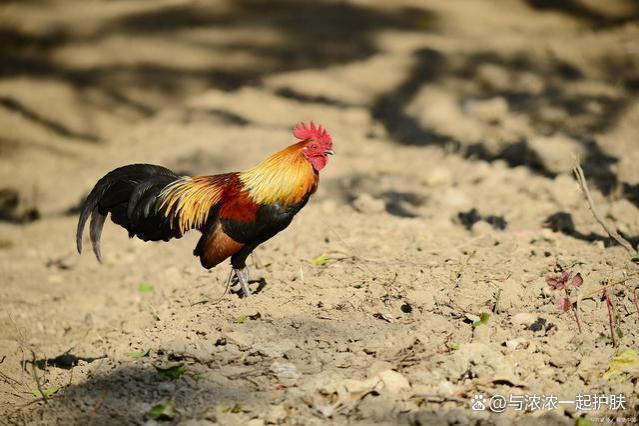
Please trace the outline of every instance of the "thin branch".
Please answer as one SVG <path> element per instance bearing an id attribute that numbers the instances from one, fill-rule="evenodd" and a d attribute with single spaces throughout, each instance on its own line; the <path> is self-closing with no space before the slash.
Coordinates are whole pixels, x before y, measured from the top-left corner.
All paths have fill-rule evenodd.
<path id="1" fill-rule="evenodd" d="M 466 403 L 466 400 L 462 398 L 451 396 L 446 396 L 434 394 L 416 394 L 411 396 L 411 398 L 419 398 L 424 400 L 428 402 L 439 403 L 449 402 Z"/>
<path id="2" fill-rule="evenodd" d="M 339 232 L 338 232 L 329 224 L 325 221 L 323 221 L 324 225 L 333 233 L 335 234 L 340 241 L 351 253 L 351 255 L 354 259 L 359 261 L 369 273 L 372 277 L 376 277 L 376 274 L 372 270 L 367 263 L 367 259 L 360 256 L 356 252 L 344 239 Z"/>
<path id="3" fill-rule="evenodd" d="M 190 307 L 191 306 L 194 306 L 200 304 L 212 303 L 214 305 L 222 301 L 228 292 L 228 291 L 230 287 L 234 272 L 233 269 L 231 269 L 228 280 L 227 280 L 224 292 L 219 298 L 211 302 L 210 300 L 206 299 L 191 303 Z"/>
<path id="4" fill-rule="evenodd" d="M 574 307 L 571 302 L 571 309 L 574 313 L 575 318 L 578 328 L 580 334 L 582 333 L 582 329 L 581 324 L 578 313 L 578 307 L 577 302 L 575 302 L 575 305 L 577 305 L 577 307 Z"/>
<path id="5" fill-rule="evenodd" d="M 609 323 L 611 332 L 611 336 L 613 344 L 613 346 L 617 346 L 615 335 L 615 329 L 613 321 L 612 304 L 612 303 L 608 294 L 607 290 L 604 290 L 603 295 L 606 301 L 607 309 L 608 309 Z"/>
<path id="6" fill-rule="evenodd" d="M 31 364 L 33 376 L 35 380 L 39 394 L 44 402 L 45 402 L 45 405 L 48 404 L 47 397 L 43 391 L 40 382 L 40 380 L 37 374 L 36 367 L 36 357 L 35 353 L 32 349 L 31 352 L 32 356 L 32 360 Z"/>
<path id="7" fill-rule="evenodd" d="M 621 280 L 611 283 L 605 285 L 591 291 L 582 296 L 582 299 L 587 298 L 596 294 L 597 294 L 603 290 L 619 285 L 624 284 L 632 278 L 636 276 L 636 274 L 633 274 Z"/>
<path id="8" fill-rule="evenodd" d="M 8 418 L 14 417 L 12 416 L 17 413 L 21 410 L 27 407 L 40 402 L 42 400 L 38 399 L 34 399 L 22 405 L 18 406 L 15 410 L 10 413 L 9 412 Z"/>
<path id="9" fill-rule="evenodd" d="M 631 244 L 625 239 L 612 227 L 605 221 L 597 209 L 595 205 L 587 184 L 583 170 L 577 161 L 573 171 L 579 184 L 581 190 L 585 197 L 590 210 L 592 214 L 597 221 L 604 229 L 608 235 L 633 255 L 636 253 Z"/>
<path id="10" fill-rule="evenodd" d="M 1 379 L 7 384 L 17 393 L 13 394 L 19 397 L 22 398 L 24 397 L 18 394 L 22 391 L 16 387 L 24 384 L 15 379 L 0 371 L 0 379 Z"/>

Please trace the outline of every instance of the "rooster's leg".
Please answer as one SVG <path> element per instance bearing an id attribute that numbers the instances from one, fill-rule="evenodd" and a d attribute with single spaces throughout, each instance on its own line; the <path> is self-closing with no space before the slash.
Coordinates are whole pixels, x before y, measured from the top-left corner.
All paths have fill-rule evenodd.
<path id="1" fill-rule="evenodd" d="M 249 286 L 249 271 L 246 265 L 246 260 L 248 256 L 255 248 L 257 244 L 247 244 L 240 250 L 231 257 L 231 263 L 236 279 L 241 286 L 243 291 L 244 297 L 249 297 L 251 293 Z"/>
<path id="2" fill-rule="evenodd" d="M 233 269 L 236 277 L 242 287 L 243 292 L 245 297 L 249 297 L 251 295 L 251 291 L 249 287 L 249 272 L 248 267 L 244 266 L 244 268 L 240 269 Z"/>

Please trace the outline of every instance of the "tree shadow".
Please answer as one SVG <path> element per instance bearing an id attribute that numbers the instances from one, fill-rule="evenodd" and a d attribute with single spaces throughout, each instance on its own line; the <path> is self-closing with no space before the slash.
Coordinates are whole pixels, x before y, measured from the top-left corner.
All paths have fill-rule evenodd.
<path id="1" fill-rule="evenodd" d="M 58 26 L 47 32 L 29 33 L 16 27 L 0 29 L 3 42 L 0 46 L 0 77 L 9 78 L 23 77 L 37 80 L 62 82 L 70 86 L 87 106 L 106 112 L 127 108 L 139 118 L 151 115 L 171 102 L 210 87 L 222 90 L 234 90 L 245 85 L 259 84 L 260 79 L 272 73 L 310 68 L 318 68 L 363 59 L 377 52 L 373 35 L 384 30 L 415 30 L 422 25 L 426 12 L 409 7 L 382 11 L 348 3 L 327 1 L 268 1 L 235 0 L 224 5 L 197 3 L 159 6 L 104 19 L 87 33 L 80 34 L 72 27 Z M 149 60 L 135 59 L 125 62 L 99 62 L 95 65 L 74 66 L 56 59 L 56 53 L 69 46 L 90 44 L 99 50 L 100 44 L 115 36 L 125 36 L 133 42 L 138 39 L 164 41 L 186 48 L 204 49 L 203 57 L 219 58 L 229 54 L 243 55 L 251 60 L 246 64 L 193 65 L 168 51 L 166 57 L 159 56 Z M 0 106 L 20 112 L 24 117 L 63 136 L 90 141 L 100 140 L 100 134 L 74 130 L 54 119 L 34 112 L 20 100 L 6 99 Z M 153 94 L 151 101 L 131 95 L 135 90 Z M 256 33 L 251 42 L 246 42 L 244 37 L 235 34 Z M 261 39 L 260 34 L 276 34 L 274 40 Z M 229 34 L 223 41 L 218 40 L 219 29 Z"/>
<path id="2" fill-rule="evenodd" d="M 320 95 L 315 95 L 313 96 L 302 93 L 290 88 L 281 88 L 275 90 L 275 94 L 281 97 L 295 100 L 300 102 L 321 104 L 334 107 L 340 108 L 344 108 L 352 106 L 352 104 L 335 99 Z"/>
<path id="3" fill-rule="evenodd" d="M 385 203 L 385 208 L 386 212 L 394 216 L 406 218 L 414 218 L 420 216 L 412 210 L 424 204 L 424 197 L 412 192 L 392 191 L 384 191 L 378 195 Z"/>
<path id="4" fill-rule="evenodd" d="M 582 241 L 591 242 L 602 241 L 605 247 L 613 246 L 618 244 L 615 240 L 609 237 L 591 232 L 589 234 L 585 234 L 577 230 L 574 224 L 571 213 L 560 211 L 549 216 L 543 221 L 542 226 L 550 229 L 555 232 L 559 232 L 566 235 Z M 619 231 L 616 231 L 634 247 L 639 246 L 639 236 L 629 236 Z"/>
<path id="5" fill-rule="evenodd" d="M 555 11 L 578 18 L 592 27 L 597 28 L 606 28 L 621 25 L 639 19 L 639 2 L 630 0 L 626 2 L 629 10 L 625 13 L 619 16 L 611 16 L 591 7 L 585 2 L 577 0 L 526 0 L 529 6 L 539 10 L 550 10 Z"/>
<path id="6" fill-rule="evenodd" d="M 297 341 L 301 349 L 305 339 L 322 335 L 341 341 L 363 340 L 367 332 L 356 328 L 350 328 L 340 323 L 299 316 L 277 319 L 261 317 L 258 313 L 254 318 L 248 317 L 241 328 L 250 338 L 242 343 L 222 338 L 215 342 L 215 349 L 206 353 L 192 354 L 186 348 L 184 352 L 153 348 L 149 356 L 122 360 L 108 358 L 95 363 L 85 380 L 76 379 L 67 386 L 62 386 L 54 396 L 16 411 L 8 420 L 22 420 L 28 423 L 45 416 L 51 424 L 139 424 L 144 422 L 146 412 L 154 405 L 169 400 L 173 400 L 177 408 L 176 422 L 187 419 L 224 422 L 224 415 L 235 415 L 238 422 L 254 417 L 264 418 L 275 398 L 281 402 L 286 388 L 270 367 L 274 361 L 295 363 L 300 368 L 311 361 L 315 354 L 312 348 L 302 351 L 296 349 L 297 358 L 268 354 L 257 348 L 257 342 L 263 345 L 265 341 Z M 168 362 L 181 362 L 187 369 L 178 379 L 169 380 L 155 366 L 166 366 Z M 48 366 L 66 369 L 75 359 L 68 359 L 60 365 Z M 386 328 L 400 326 L 388 324 Z M 287 395 L 295 401 L 295 396 Z M 307 409 L 303 403 L 301 410 Z M 180 335 L 180 328 L 175 332 Z"/>
<path id="7" fill-rule="evenodd" d="M 178 408 L 175 420 L 179 421 L 181 417 L 193 418 L 201 420 L 216 420 L 216 407 L 220 404 L 239 400 L 246 404 L 254 402 L 257 397 L 252 387 L 230 386 L 215 381 L 203 380 L 195 383 L 193 379 L 186 377 L 171 381 L 159 374 L 153 366 L 148 364 L 134 364 L 103 372 L 98 372 L 84 382 L 67 386 L 48 399 L 46 403 L 31 409 L 27 415 L 33 419 L 45 416 L 51 424 L 78 424 L 94 425 L 117 424 L 140 424 L 144 422 L 146 414 L 152 406 L 167 400 L 173 400 Z M 21 412 L 17 411 L 14 415 L 18 420 Z"/>
<path id="8" fill-rule="evenodd" d="M 633 184 L 623 183 L 623 187 L 622 189 L 624 197 L 627 199 L 639 208 L 639 184 Z"/>
<path id="9" fill-rule="evenodd" d="M 525 138 L 510 142 L 497 151 L 485 142 L 465 142 L 423 123 L 407 110 L 422 88 L 442 84 L 445 79 L 455 79 L 455 95 L 460 102 L 459 109 L 465 113 L 466 104 L 500 97 L 506 102 L 509 112 L 523 116 L 543 134 L 550 135 L 561 132 L 575 140 L 583 149 L 582 165 L 586 174 L 605 195 L 610 194 L 620 183 L 614 168 L 619 159 L 604 152 L 592 137 L 593 133 L 603 132 L 615 125 L 632 99 L 632 89 L 618 95 L 593 95 L 570 89 L 571 83 L 578 82 L 585 78 L 579 69 L 558 59 L 538 63 L 524 53 L 506 56 L 491 52 L 471 53 L 449 58 L 435 49 L 419 49 L 414 53 L 415 64 L 406 79 L 394 91 L 380 96 L 371 108 L 373 116 L 380 120 L 393 140 L 403 145 L 438 146 L 449 151 L 454 151 L 467 158 L 478 158 L 486 161 L 505 160 L 511 167 L 524 166 L 536 174 L 552 178 L 557 174 L 547 167 Z M 481 69 L 487 65 L 497 68 L 513 81 L 504 83 L 502 79 L 497 86 L 487 82 L 481 83 Z M 533 91 L 520 83 L 516 79 L 531 76 L 542 85 Z M 564 120 L 548 115 L 548 110 L 559 111 L 559 117 L 570 117 Z M 615 69 L 607 68 L 613 82 Z M 619 83 L 624 85 L 633 83 L 628 81 Z"/>
<path id="10" fill-rule="evenodd" d="M 437 50 L 427 48 L 418 50 L 414 54 L 416 62 L 409 75 L 399 87 L 392 92 L 381 96 L 376 100 L 371 109 L 373 117 L 381 121 L 390 135 L 395 141 L 405 145 L 435 145 L 443 147 L 453 144 L 456 149 L 460 147 L 452 138 L 423 127 L 417 119 L 408 114 L 405 110 L 423 85 L 437 82 L 446 71 L 446 63 L 445 56 Z"/>
<path id="11" fill-rule="evenodd" d="M 91 134 L 75 131 L 60 123 L 41 115 L 27 107 L 17 100 L 10 97 L 6 97 L 0 96 L 0 106 L 19 114 L 31 121 L 46 128 L 56 134 L 69 138 L 83 140 L 90 142 L 98 142 L 100 139 L 96 136 Z"/>
<path id="12" fill-rule="evenodd" d="M 26 202 L 19 191 L 13 188 L 0 188 L 0 222 L 4 221 L 16 224 L 25 224 L 40 219 L 41 214 L 36 204 L 34 199 Z"/>
<path id="13" fill-rule="evenodd" d="M 378 410 L 360 410 L 362 400 L 370 396 L 355 392 L 340 401 L 340 409 L 329 413 L 320 410 L 327 405 L 336 406 L 337 395 L 324 390 L 340 383 L 343 378 L 363 379 L 372 375 L 368 366 L 381 359 L 401 372 L 418 365 L 428 371 L 440 364 L 431 357 L 438 352 L 438 345 L 423 345 L 416 339 L 404 339 L 406 323 L 381 321 L 374 316 L 357 322 L 333 320 L 310 313 L 284 317 L 254 316 L 241 324 L 243 339 L 220 337 L 209 350 L 191 354 L 188 348 L 176 352 L 155 347 L 147 357 L 127 359 L 106 359 L 92 365 L 88 374 L 76 375 L 71 383 L 58 376 L 66 385 L 45 402 L 41 399 L 22 406 L 5 418 L 9 421 L 27 423 L 100 425 L 107 424 L 142 424 L 146 414 L 154 405 L 172 400 L 177 408 L 174 424 L 183 420 L 243 424 L 253 417 L 282 425 L 319 416 L 322 421 L 336 423 L 370 423 L 383 421 L 389 424 L 426 424 L 427 419 L 450 424 L 468 424 L 474 418 L 469 406 L 470 399 L 454 398 L 455 404 L 449 404 L 446 394 L 435 393 L 428 407 L 405 409 L 406 405 L 394 392 L 383 389 L 366 402 L 383 403 Z M 362 362 L 347 367 L 348 376 L 327 372 L 326 363 L 344 351 L 336 351 L 337 346 L 350 348 L 349 353 L 358 353 Z M 166 366 L 168 362 L 178 362 L 187 369 L 177 378 L 170 380 L 156 366 Z M 178 336 L 185 341 L 193 340 L 184 331 L 191 330 L 192 324 L 176 328 L 166 339 L 173 342 Z M 268 417 L 274 405 L 291 407 L 292 411 L 279 416 L 277 420 Z M 199 326 L 215 328 L 218 318 L 203 319 Z M 294 376 L 276 366 L 295 365 Z M 491 425 L 499 413 L 489 418 Z M 420 311 L 414 310 L 411 315 L 421 315 Z M 457 379 L 464 380 L 465 373 Z"/>
<path id="14" fill-rule="evenodd" d="M 401 8 L 382 12 L 371 8 L 365 8 L 351 3 L 323 1 L 299 1 L 275 0 L 271 1 L 235 0 L 226 8 L 217 8 L 206 5 L 184 5 L 168 6 L 152 11 L 129 15 L 106 26 L 97 34 L 114 32 L 130 34 L 148 34 L 169 33 L 185 28 L 205 28 L 213 26 L 228 29 L 240 27 L 257 30 L 264 26 L 279 30 L 283 35 L 282 42 L 265 47 L 257 43 L 234 42 L 226 45 L 228 50 L 248 50 L 268 56 L 275 56 L 279 61 L 274 67 L 289 70 L 303 68 L 322 68 L 336 63 L 347 62 L 367 57 L 378 52 L 372 37 L 377 31 L 386 29 L 409 30 L 419 28 L 424 19 L 425 11 L 414 8 Z M 257 74 L 272 72 L 265 68 L 253 71 Z"/>

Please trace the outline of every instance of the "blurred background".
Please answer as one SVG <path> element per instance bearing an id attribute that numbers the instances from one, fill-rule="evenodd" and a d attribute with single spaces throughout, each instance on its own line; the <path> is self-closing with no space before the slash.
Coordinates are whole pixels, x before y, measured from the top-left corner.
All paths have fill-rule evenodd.
<path id="1" fill-rule="evenodd" d="M 475 391 L 556 393 L 570 398 L 584 391 L 638 393 L 637 380 L 611 384 L 599 378 L 617 351 L 609 341 L 607 310 L 598 297 L 584 302 L 583 322 L 589 331 L 578 337 L 572 317 L 557 313 L 545 279 L 548 274 L 573 268 L 585 277 L 584 293 L 626 274 L 627 258 L 592 219 L 570 173 L 577 155 L 604 216 L 636 246 L 639 228 L 639 0 L 328 0 L 318 1 L 195 0 L 0 0 L 0 297 L 7 308 L 0 313 L 0 408 L 23 422 L 140 423 L 151 406 L 167 398 L 174 400 L 183 419 L 217 419 L 224 424 L 243 424 L 257 417 L 268 422 L 334 420 L 395 423 L 400 413 L 415 424 L 471 422 L 466 402 Z M 194 303 L 221 295 L 228 270 L 220 267 L 206 273 L 191 254 L 197 235 L 162 245 L 128 241 L 124 232 L 108 224 L 102 237 L 106 263 L 100 268 L 90 254 L 76 255 L 73 238 L 79 205 L 98 178 L 117 166 L 139 162 L 161 164 L 183 174 L 210 174 L 244 169 L 294 141 L 290 131 L 295 123 L 313 119 L 332 132 L 337 153 L 323 172 L 319 192 L 290 228 L 256 252 L 255 273 L 269 284 L 250 304 L 228 297 L 218 304 Z M 402 373 L 410 383 L 402 395 L 361 400 L 330 389 L 342 379 L 362 380 L 386 368 Z M 629 295 L 621 287 L 616 294 L 624 345 L 637 348 L 639 324 Z M 179 359 L 204 379 L 164 383 L 152 365 Z M 283 354 L 305 366 L 303 382 L 283 387 L 277 373 Z M 32 391 L 40 385 L 61 390 L 49 404 L 33 403 Z M 525 330 L 511 320 L 522 313 L 551 325 Z M 490 312 L 491 329 L 472 325 L 483 311 Z M 574 421 L 581 413 L 564 409 L 553 421 Z M 135 363 L 123 353 L 150 349 L 150 355 Z M 23 366 L 33 350 L 34 373 Z"/>
<path id="2" fill-rule="evenodd" d="M 229 95 L 250 88 L 268 96 L 330 106 L 335 109 L 360 108 L 371 116 L 371 134 L 381 130 L 394 144 L 433 145 L 485 160 L 503 159 L 512 166 L 522 164 L 541 174 L 551 175 L 559 172 L 547 156 L 559 144 L 582 155 L 587 171 L 606 194 L 614 190 L 638 203 L 636 156 L 629 141 L 595 137 L 614 127 L 633 105 L 639 84 L 636 22 L 639 15 L 639 3 L 633 0 L 594 1 L 586 0 L 507 0 L 495 2 L 375 1 L 119 1 L 3 1 L 0 5 L 1 56 L 0 93 L 0 153 L 17 168 L 3 167 L 2 180 L 18 175 L 24 185 L 47 185 L 21 165 L 50 160 L 71 166 L 70 158 L 87 153 L 105 155 L 140 124 L 167 110 L 179 111 L 182 120 L 223 120 L 230 126 L 252 125 L 252 116 L 269 107 L 267 99 L 259 99 L 241 112 L 222 102 L 214 108 L 188 108 L 188 100 L 210 91 Z"/>

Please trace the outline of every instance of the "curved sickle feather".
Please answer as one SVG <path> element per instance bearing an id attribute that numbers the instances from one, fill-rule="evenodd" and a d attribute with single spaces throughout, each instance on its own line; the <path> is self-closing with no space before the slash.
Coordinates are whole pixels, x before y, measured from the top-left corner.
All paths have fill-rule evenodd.
<path id="1" fill-rule="evenodd" d="M 107 216 L 100 213 L 97 208 L 92 211 L 90 226 L 90 238 L 94 252 L 98 261 L 102 264 L 102 259 L 100 243 L 101 235 L 104 224 Z"/>

